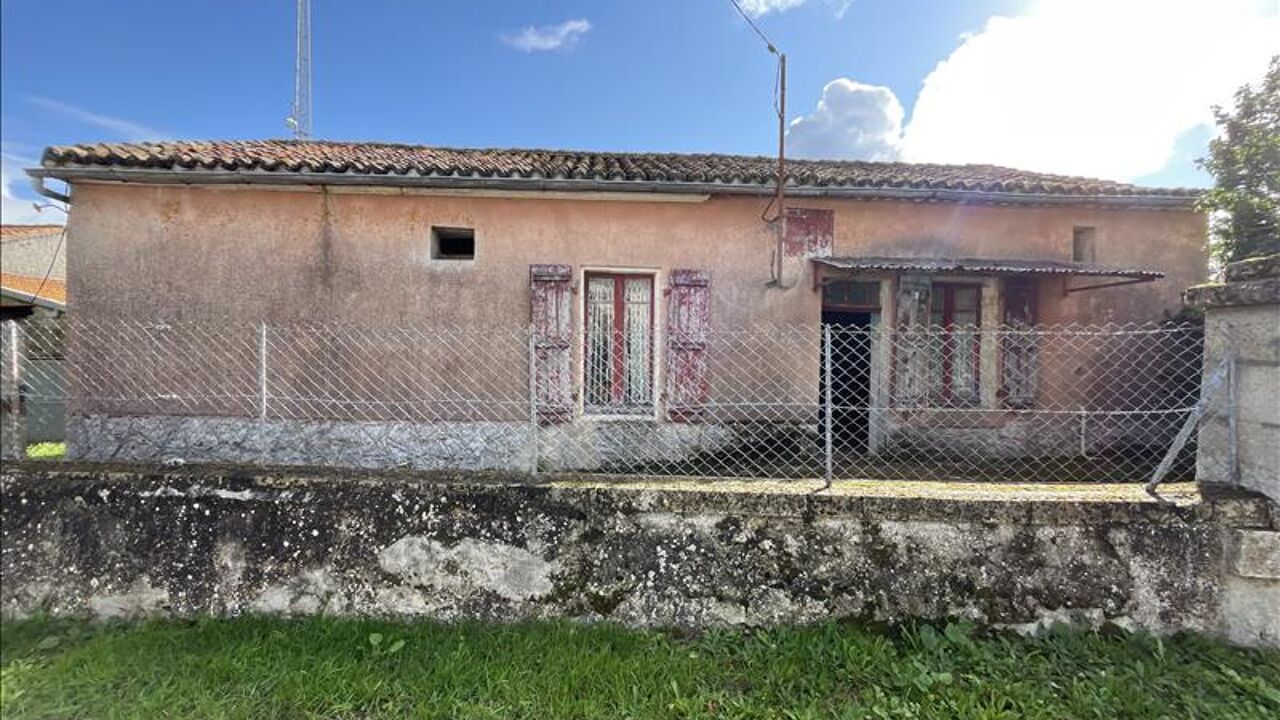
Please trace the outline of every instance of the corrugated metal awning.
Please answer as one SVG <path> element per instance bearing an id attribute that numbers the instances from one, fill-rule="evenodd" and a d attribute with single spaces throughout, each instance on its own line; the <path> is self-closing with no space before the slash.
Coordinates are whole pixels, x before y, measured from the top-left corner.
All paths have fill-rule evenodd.
<path id="1" fill-rule="evenodd" d="M 848 270 L 897 271 L 943 273 L 1061 275 L 1128 278 L 1136 280 L 1152 280 L 1163 277 L 1164 273 L 1149 269 L 1127 268 L 1115 268 L 1071 261 L 963 258 L 929 258 L 866 256 L 862 257 L 844 257 L 814 258 L 813 262 L 833 269 Z"/>

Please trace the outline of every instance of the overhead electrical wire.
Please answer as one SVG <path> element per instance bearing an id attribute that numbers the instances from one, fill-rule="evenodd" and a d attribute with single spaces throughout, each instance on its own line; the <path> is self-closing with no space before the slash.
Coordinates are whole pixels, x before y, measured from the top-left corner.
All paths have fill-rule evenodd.
<path id="1" fill-rule="evenodd" d="M 777 59 L 773 104 L 778 121 L 778 164 L 775 193 L 761 213 L 761 219 L 767 223 L 781 222 L 782 226 L 779 230 L 778 243 L 770 263 L 771 286 L 782 287 L 782 236 L 785 231 L 785 180 L 786 176 L 785 153 L 786 55 L 778 50 L 776 46 L 742 7 L 737 0 L 727 0 Z"/>
<path id="2" fill-rule="evenodd" d="M 66 236 L 66 224 L 61 227 L 59 234 L 59 238 L 41 281 L 32 297 L 32 303 L 39 299 L 40 295 L 50 278 L 57 259 L 62 250 Z M 62 211 L 65 215 L 66 210 L 56 205 L 48 204 L 45 206 Z M 40 208 L 38 205 L 37 212 Z"/>
<path id="3" fill-rule="evenodd" d="M 757 34 L 766 45 L 768 50 L 777 56 L 779 53 L 774 44 L 755 23 L 736 0 L 728 0 L 756 34 Z"/>

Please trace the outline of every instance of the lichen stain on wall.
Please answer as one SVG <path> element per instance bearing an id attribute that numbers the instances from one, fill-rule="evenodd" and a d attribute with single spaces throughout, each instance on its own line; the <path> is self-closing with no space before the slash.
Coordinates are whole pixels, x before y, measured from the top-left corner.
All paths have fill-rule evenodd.
<path id="1" fill-rule="evenodd" d="M 1158 631 L 1210 630 L 1218 620 L 1224 528 L 1205 507 L 1167 507 L 1121 503 L 1091 508 L 1068 502 L 967 502 L 917 498 L 871 498 L 590 487 L 572 488 L 522 484 L 503 476 L 432 479 L 341 474 L 247 476 L 241 471 L 186 469 L 182 473 L 6 470 L 0 480 L 3 497 L 3 612 L 11 617 L 36 612 L 113 616 L 137 614 L 349 613 L 506 621 L 552 617 L 608 619 L 633 625 L 692 627 L 803 622 L 836 616 L 891 621 L 956 617 L 1000 625 L 1026 626 L 1069 617 Z"/>
<path id="2" fill-rule="evenodd" d="M 551 576 L 557 565 L 521 548 L 499 543 L 484 542 L 466 538 L 450 548 L 435 540 L 419 536 L 406 536 L 377 552 L 379 567 L 410 585 L 430 591 L 454 592 L 476 590 L 492 592 L 508 601 L 521 601 L 541 598 L 553 591 Z"/>

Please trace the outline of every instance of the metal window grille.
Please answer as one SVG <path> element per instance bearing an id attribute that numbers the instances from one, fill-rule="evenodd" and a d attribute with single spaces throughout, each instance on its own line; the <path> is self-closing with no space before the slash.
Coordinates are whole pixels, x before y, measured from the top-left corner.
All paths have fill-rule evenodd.
<path id="1" fill-rule="evenodd" d="M 587 274 L 584 390 L 587 410 L 596 413 L 632 413 L 644 410 L 651 402 L 653 291 L 652 276 Z"/>

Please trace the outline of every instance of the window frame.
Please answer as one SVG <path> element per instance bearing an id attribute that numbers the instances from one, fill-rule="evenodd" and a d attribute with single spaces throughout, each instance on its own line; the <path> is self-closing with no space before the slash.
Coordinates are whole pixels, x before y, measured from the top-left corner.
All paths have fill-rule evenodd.
<path id="1" fill-rule="evenodd" d="M 584 415 L 608 418 L 649 417 L 656 406 L 657 398 L 656 386 L 657 340 L 656 316 L 657 296 L 657 280 L 655 272 L 589 269 L 582 273 L 582 361 L 581 365 L 582 411 Z M 626 359 L 622 353 L 616 353 L 611 362 L 609 397 L 611 403 L 604 405 L 589 402 L 590 370 L 588 366 L 591 340 L 590 281 L 599 278 L 613 279 L 613 326 L 610 331 L 616 343 L 625 343 L 625 297 L 627 281 L 637 279 L 647 281 L 649 288 L 647 323 L 648 343 L 648 357 L 645 366 L 649 392 L 647 399 L 641 404 L 626 404 Z"/>
<path id="2" fill-rule="evenodd" d="M 943 331 L 941 348 L 942 378 L 941 398 L 949 401 L 960 400 L 980 405 L 982 394 L 981 361 L 982 339 L 980 330 L 982 322 L 983 284 L 967 282 L 932 282 L 930 288 L 930 305 L 929 309 L 930 325 L 933 326 L 933 299 L 940 290 L 943 298 L 942 325 L 937 328 Z M 973 385 L 972 391 L 958 396 L 953 385 L 953 371 L 956 360 L 954 340 L 955 290 L 972 289 L 975 293 L 974 319 L 973 328 L 974 335 L 970 360 L 972 369 Z"/>
<path id="3" fill-rule="evenodd" d="M 878 279 L 858 279 L 841 277 L 825 279 L 821 287 L 821 307 L 825 310 L 856 312 L 865 312 L 879 314 L 882 309 L 882 302 L 883 282 Z M 874 286 L 870 303 L 857 303 L 837 301 L 833 300 L 833 288 L 838 286 L 849 287 L 858 286 Z"/>

